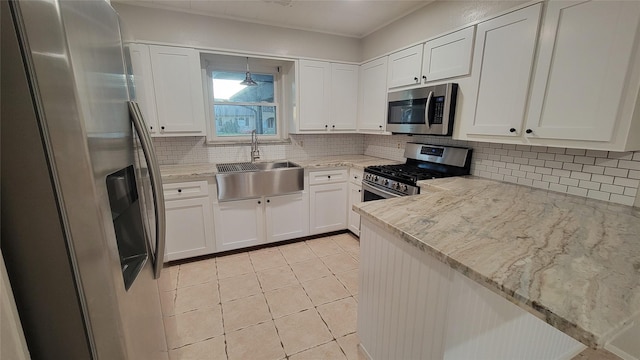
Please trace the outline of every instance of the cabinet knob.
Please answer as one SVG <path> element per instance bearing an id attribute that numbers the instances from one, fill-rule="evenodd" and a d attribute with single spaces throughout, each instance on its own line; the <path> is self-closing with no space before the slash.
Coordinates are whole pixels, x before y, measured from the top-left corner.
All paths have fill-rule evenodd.
<path id="1" fill-rule="evenodd" d="M 270 203 L 270 199 L 267 199 L 267 203 Z"/>
<path id="2" fill-rule="evenodd" d="M 356 175 L 355 174 L 354 179 L 358 179 L 358 176 Z"/>
<path id="3" fill-rule="evenodd" d="M 181 193 L 182 191 L 182 189 L 177 189 L 178 193 Z"/>
<path id="4" fill-rule="evenodd" d="M 381 125 L 379 125 L 379 127 L 381 130 L 383 126 Z"/>
<path id="5" fill-rule="evenodd" d="M 514 133 L 516 132 L 516 129 L 515 128 L 511 128 L 510 127 L 509 132 Z"/>
<path id="6" fill-rule="evenodd" d="M 153 130 L 153 126 L 150 126 L 150 130 Z"/>
<path id="7" fill-rule="evenodd" d="M 419 81 L 419 78 L 418 77 L 414 77 L 414 81 L 417 82 Z"/>
<path id="8" fill-rule="evenodd" d="M 424 75 L 423 74 L 422 79 L 426 82 L 427 81 L 427 77 Z"/>
<path id="9" fill-rule="evenodd" d="M 332 178 L 330 177 L 332 176 L 328 175 L 328 179 Z"/>
<path id="10" fill-rule="evenodd" d="M 525 133 L 526 132 L 528 134 L 534 133 L 533 132 L 533 130 L 531 129 L 526 129 Z"/>
<path id="11" fill-rule="evenodd" d="M 259 201 L 256 203 L 261 204 L 261 201 Z"/>
<path id="12" fill-rule="evenodd" d="M 332 125 L 332 128 L 335 128 L 335 125 Z"/>
<path id="13" fill-rule="evenodd" d="M 161 126 L 161 130 L 164 130 L 165 128 L 165 126 Z"/>
<path id="14" fill-rule="evenodd" d="M 325 125 L 325 128 L 328 128 L 328 125 Z"/>
<path id="15" fill-rule="evenodd" d="M 360 194 L 362 190 L 360 189 L 358 191 Z"/>

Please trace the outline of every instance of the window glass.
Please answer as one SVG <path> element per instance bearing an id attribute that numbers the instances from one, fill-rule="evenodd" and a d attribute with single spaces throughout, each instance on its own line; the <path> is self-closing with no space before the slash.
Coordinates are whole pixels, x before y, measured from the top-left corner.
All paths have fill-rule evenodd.
<path id="1" fill-rule="evenodd" d="M 240 84 L 245 78 L 245 72 L 223 71 L 212 71 L 214 105 L 213 109 L 216 137 L 249 135 L 255 128 L 257 134 L 277 134 L 277 107 L 274 94 L 274 75 L 253 73 L 251 75 L 257 86 L 248 86 Z"/>

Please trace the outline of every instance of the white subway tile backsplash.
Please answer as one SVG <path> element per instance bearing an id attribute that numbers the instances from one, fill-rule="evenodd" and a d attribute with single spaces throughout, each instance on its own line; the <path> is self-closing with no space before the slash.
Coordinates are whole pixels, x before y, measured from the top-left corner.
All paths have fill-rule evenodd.
<path id="1" fill-rule="evenodd" d="M 563 164 L 562 162 L 555 161 L 551 161 L 547 160 L 549 161 L 545 161 L 545 166 L 552 169 L 561 169 Z"/>
<path id="2" fill-rule="evenodd" d="M 624 160 L 620 160 L 618 166 L 620 168 L 627 169 L 640 170 L 640 161 L 634 161 Z"/>
<path id="3" fill-rule="evenodd" d="M 615 168 L 605 168 L 604 174 L 606 175 L 622 177 L 627 177 L 629 173 L 629 170 L 625 169 Z"/>
<path id="4" fill-rule="evenodd" d="M 612 159 L 631 160 L 633 159 L 634 153 L 632 152 L 609 152 L 608 157 L 608 158 Z"/>
<path id="5" fill-rule="evenodd" d="M 573 171 L 570 177 L 574 179 L 585 180 L 590 180 L 591 178 L 591 174 L 581 172 Z"/>
<path id="6" fill-rule="evenodd" d="M 624 193 L 624 189 L 626 189 L 622 186 L 606 184 L 602 184 L 600 190 L 603 191 L 611 193 L 622 194 Z"/>
<path id="7" fill-rule="evenodd" d="M 583 164 L 592 165 L 595 163 L 595 159 L 594 157 L 580 156 L 575 156 L 574 158 L 574 162 L 576 163 Z"/>
<path id="8" fill-rule="evenodd" d="M 605 184 L 613 184 L 614 178 L 614 177 L 606 175 L 602 175 L 594 174 L 591 177 L 591 181 L 599 182 Z"/>
<path id="9" fill-rule="evenodd" d="M 611 194 L 610 193 L 594 190 L 589 190 L 587 194 L 587 197 L 590 198 L 607 201 L 609 200 Z"/>
<path id="10" fill-rule="evenodd" d="M 568 177 L 564 177 L 560 178 L 560 184 L 566 185 L 574 187 L 577 187 L 579 183 L 579 180 L 570 178 Z"/>
<path id="11" fill-rule="evenodd" d="M 616 203 L 617 203 L 630 206 L 634 205 L 635 197 L 636 196 L 628 196 L 615 194 L 611 194 L 609 201 Z"/>
<path id="12" fill-rule="evenodd" d="M 640 184 L 640 180 L 625 178 L 620 177 L 616 177 L 614 180 L 614 184 L 617 185 L 638 188 Z"/>
<path id="13" fill-rule="evenodd" d="M 600 183 L 584 180 L 580 180 L 579 187 L 589 189 L 595 190 L 599 190 L 601 185 Z"/>
<path id="14" fill-rule="evenodd" d="M 586 154 L 586 151 L 583 149 L 566 149 L 565 153 L 569 155 L 577 155 L 581 156 Z"/>
<path id="15" fill-rule="evenodd" d="M 549 190 L 566 193 L 567 191 L 567 186 L 565 185 L 558 184 L 554 183 L 550 183 L 549 186 Z"/>
<path id="16" fill-rule="evenodd" d="M 458 141 L 443 137 L 395 135 L 391 136 L 351 134 L 291 135 L 291 144 L 259 144 L 262 160 L 288 159 L 293 160 L 319 156 L 364 154 L 403 162 L 405 143 L 412 142 L 470 147 L 474 149 L 472 169 L 473 175 L 530 186 L 623 204 L 632 205 L 640 185 L 640 152 L 610 152 L 597 150 L 569 149 L 553 147 Z M 249 145 L 208 145 L 203 137 L 183 137 L 179 138 L 154 138 L 154 144 L 160 164 L 218 163 L 249 160 Z"/>
<path id="17" fill-rule="evenodd" d="M 581 171 L 594 174 L 603 174 L 605 168 L 601 166 L 585 165 L 583 165 L 583 170 Z"/>
<path id="18" fill-rule="evenodd" d="M 586 197 L 587 195 L 588 190 L 587 189 L 570 186 L 569 186 L 566 193 L 579 196 Z"/>
<path id="19" fill-rule="evenodd" d="M 581 171 L 583 166 L 582 164 L 570 163 L 563 163 L 563 169 L 567 170 L 576 171 Z"/>

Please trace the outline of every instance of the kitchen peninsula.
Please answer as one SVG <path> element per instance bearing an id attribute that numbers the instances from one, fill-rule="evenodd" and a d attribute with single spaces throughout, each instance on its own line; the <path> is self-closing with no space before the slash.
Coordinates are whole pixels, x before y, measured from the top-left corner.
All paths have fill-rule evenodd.
<path id="1" fill-rule="evenodd" d="M 640 209 L 473 177 L 425 180 L 422 195 L 364 203 L 353 207 L 362 217 L 361 248 L 361 285 L 358 326 L 362 346 L 371 358 L 427 358 L 431 359 L 490 358 L 569 358 L 584 347 L 574 339 L 590 347 L 602 347 L 636 318 L 640 312 Z"/>

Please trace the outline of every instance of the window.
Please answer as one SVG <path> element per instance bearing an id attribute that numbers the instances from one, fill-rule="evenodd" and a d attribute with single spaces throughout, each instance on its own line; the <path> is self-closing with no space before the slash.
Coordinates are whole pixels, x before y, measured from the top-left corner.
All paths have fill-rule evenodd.
<path id="1" fill-rule="evenodd" d="M 257 86 L 249 86 L 240 84 L 246 77 L 246 57 L 217 54 L 205 54 L 202 59 L 206 65 L 207 85 L 209 92 L 209 133 L 208 140 L 214 142 L 243 142 L 248 141 L 253 130 L 264 140 L 281 140 L 283 136 L 283 129 L 281 117 L 282 106 L 279 101 L 282 97 L 281 91 L 281 76 L 280 72 L 282 61 L 267 59 L 249 58 L 249 67 L 252 79 L 256 82 Z"/>
<path id="2" fill-rule="evenodd" d="M 252 78 L 259 85 L 255 86 L 247 86 L 239 84 L 245 79 L 245 72 L 219 71 L 213 70 L 212 74 L 213 98 L 213 109 L 216 137 L 235 137 L 249 134 L 255 129 L 257 134 L 270 135 L 277 135 L 277 105 L 274 98 L 274 75 L 266 74 L 252 73 Z"/>

